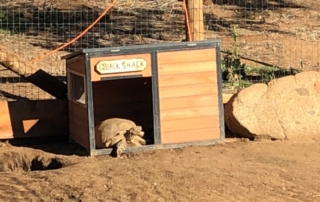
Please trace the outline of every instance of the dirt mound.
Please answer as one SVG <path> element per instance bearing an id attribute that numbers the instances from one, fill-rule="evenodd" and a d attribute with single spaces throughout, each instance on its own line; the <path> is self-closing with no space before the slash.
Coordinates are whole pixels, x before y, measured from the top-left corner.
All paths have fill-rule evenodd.
<path id="1" fill-rule="evenodd" d="M 59 169 L 65 166 L 63 159 L 56 156 L 45 153 L 40 151 L 23 148 L 16 148 L 11 146 L 7 146 L 0 149 L 0 172 L 26 172 L 44 170 L 50 170 Z"/>

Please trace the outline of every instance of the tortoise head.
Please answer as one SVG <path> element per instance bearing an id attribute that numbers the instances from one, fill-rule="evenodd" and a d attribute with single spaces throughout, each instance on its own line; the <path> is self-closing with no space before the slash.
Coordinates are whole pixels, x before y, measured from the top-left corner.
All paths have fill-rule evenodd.
<path id="1" fill-rule="evenodd" d="M 137 126 L 133 127 L 128 130 L 127 131 L 125 134 L 126 140 L 129 141 L 133 138 L 131 137 L 137 136 L 142 137 L 144 136 L 144 132 L 142 131 L 142 127 L 140 126 Z"/>

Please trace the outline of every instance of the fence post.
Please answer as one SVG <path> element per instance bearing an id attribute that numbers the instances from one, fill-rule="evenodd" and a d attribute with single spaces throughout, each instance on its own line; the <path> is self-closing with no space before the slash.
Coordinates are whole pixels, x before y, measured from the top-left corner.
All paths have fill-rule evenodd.
<path id="1" fill-rule="evenodd" d="M 203 0 L 187 0 L 187 5 L 189 16 L 189 23 L 191 34 L 192 39 L 189 39 L 188 35 L 187 38 L 190 41 L 204 40 L 204 30 L 203 11 Z"/>

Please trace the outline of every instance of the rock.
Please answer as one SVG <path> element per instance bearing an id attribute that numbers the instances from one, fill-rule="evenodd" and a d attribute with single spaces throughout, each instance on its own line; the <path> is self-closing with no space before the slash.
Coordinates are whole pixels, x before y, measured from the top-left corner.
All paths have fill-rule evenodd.
<path id="1" fill-rule="evenodd" d="M 234 94 L 232 98 L 225 104 L 225 121 L 227 126 L 235 136 L 253 139 L 257 138 L 266 137 L 273 139 L 289 139 L 300 138 L 304 136 L 315 136 L 320 135 L 320 73 L 315 71 L 300 72 L 294 76 L 288 76 L 274 80 L 267 84 L 255 84 Z"/>

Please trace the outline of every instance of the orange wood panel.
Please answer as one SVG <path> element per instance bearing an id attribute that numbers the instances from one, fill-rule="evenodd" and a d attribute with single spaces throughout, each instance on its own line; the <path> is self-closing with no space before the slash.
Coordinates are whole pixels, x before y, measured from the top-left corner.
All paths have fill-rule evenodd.
<path id="1" fill-rule="evenodd" d="M 12 127 L 10 114 L 9 110 L 8 103 L 7 101 L 0 101 L 0 136 L 1 134 L 0 139 L 13 138 L 13 131 Z"/>
<path id="2" fill-rule="evenodd" d="M 87 122 L 88 118 L 87 108 L 84 107 L 80 105 L 73 102 L 74 101 L 69 101 L 69 117 L 72 121 L 73 120 L 77 119 L 83 122 Z"/>
<path id="3" fill-rule="evenodd" d="M 218 94 L 218 91 L 217 84 L 213 83 L 207 83 L 209 84 L 190 85 L 166 87 L 160 87 L 159 90 L 159 97 L 160 99 L 167 98 L 175 97 L 190 96 L 199 95 L 214 94 Z"/>
<path id="4" fill-rule="evenodd" d="M 67 64 L 67 68 L 68 68 L 75 71 L 80 73 L 85 74 L 85 64 L 86 66 L 85 60 L 84 58 L 80 58 L 75 61 L 69 64 Z"/>
<path id="5" fill-rule="evenodd" d="M 86 148 L 89 148 L 89 135 L 88 130 L 89 132 L 88 121 L 88 117 L 87 108 L 85 108 L 72 102 L 73 101 L 69 101 L 69 119 L 70 133 L 70 137 L 72 140 Z"/>
<path id="6" fill-rule="evenodd" d="M 164 52 L 160 52 L 157 54 L 158 58 L 158 65 L 161 66 L 166 64 L 173 65 L 171 64 L 182 63 L 190 63 L 198 61 L 216 61 L 216 50 L 213 48 L 208 48 L 210 49 L 190 50 L 176 51 Z"/>
<path id="7" fill-rule="evenodd" d="M 145 77 L 150 77 L 152 76 L 151 61 L 151 54 L 149 53 L 145 53 L 147 54 L 139 54 L 125 55 L 111 56 L 99 57 L 95 57 L 90 59 L 91 65 L 91 80 L 94 81 L 100 81 L 101 76 L 102 77 L 106 77 L 125 76 L 139 75 L 142 74 L 144 78 Z M 136 58 L 143 58 L 147 63 L 147 67 L 141 72 L 129 72 L 121 73 L 105 74 L 101 75 L 97 72 L 95 71 L 95 67 L 98 62 L 104 60 L 118 60 L 129 59 L 133 59 Z"/>
<path id="8" fill-rule="evenodd" d="M 210 106 L 211 105 L 218 105 L 218 94 L 216 93 L 217 94 L 200 95 L 192 96 L 178 97 L 174 97 L 162 99 L 159 102 L 159 106 L 161 110 L 172 109 L 176 109 L 190 107 Z"/>
<path id="9" fill-rule="evenodd" d="M 80 119 L 79 116 L 75 116 L 74 113 L 72 114 L 70 114 L 70 123 L 73 124 L 73 123 L 79 125 L 83 130 L 87 130 L 88 126 L 88 122 L 87 122 L 88 120 L 81 117 Z"/>
<path id="10" fill-rule="evenodd" d="M 165 75 L 161 75 L 159 78 L 159 87 L 175 86 L 184 85 L 198 84 L 213 83 L 217 83 L 217 75 L 215 71 L 211 72 L 210 72 L 190 73 L 186 74 Z"/>
<path id="11" fill-rule="evenodd" d="M 215 49 L 201 49 L 203 50 L 182 51 L 176 52 L 175 58 L 172 53 L 159 53 L 158 58 L 159 62 L 158 66 L 159 84 L 159 98 L 160 116 L 161 138 L 163 144 L 174 143 L 180 143 L 218 139 L 220 136 L 220 131 L 218 93 L 216 54 Z"/>
<path id="12" fill-rule="evenodd" d="M 57 99 L 55 100 L 42 100 L 32 101 L 28 100 L 8 101 L 0 101 L 0 139 L 6 139 L 26 137 L 51 136 L 64 135 L 68 135 L 68 116 L 65 112 L 67 106 L 67 102 L 65 100 Z"/>
<path id="13" fill-rule="evenodd" d="M 216 127 L 211 127 L 213 128 L 209 128 L 190 130 L 171 131 L 163 132 L 161 134 L 161 143 L 164 144 L 169 144 L 182 143 L 211 140 L 216 140 L 220 139 L 220 129 Z"/>
<path id="14" fill-rule="evenodd" d="M 216 71 L 216 62 L 214 61 L 205 61 L 191 62 L 187 63 L 182 61 L 181 63 L 170 64 L 160 65 L 158 66 L 158 70 L 159 78 L 160 78 L 166 75 L 174 75 L 179 74 L 177 75 L 185 74 L 198 73 L 202 72 L 203 73 L 212 72 Z M 215 74 L 212 75 L 216 75 L 216 72 Z"/>
<path id="15" fill-rule="evenodd" d="M 170 120 L 184 119 L 195 118 L 205 117 L 212 116 L 219 116 L 219 110 L 218 105 L 213 105 L 215 106 L 204 106 L 200 107 L 184 108 L 173 109 L 165 110 L 162 109 L 160 113 L 160 119 L 161 121 Z"/>
<path id="16" fill-rule="evenodd" d="M 202 117 L 186 119 L 170 120 L 161 120 L 161 132 L 173 131 L 186 130 L 199 129 L 204 128 L 219 127 L 219 117 L 217 116 L 211 116 L 209 117 Z"/>
<path id="17" fill-rule="evenodd" d="M 71 111 L 70 109 L 69 115 L 70 115 L 69 119 L 69 123 L 72 125 L 73 124 L 79 125 L 81 129 L 86 130 L 88 129 L 88 117 L 80 114 L 84 114 L 84 112 L 78 113 L 81 111 L 76 112 L 73 110 Z"/>
<path id="18" fill-rule="evenodd" d="M 79 144 L 85 148 L 89 149 L 89 134 L 88 130 L 84 129 L 85 128 L 81 125 L 76 124 L 78 123 L 72 122 L 70 124 L 70 139 Z"/>

